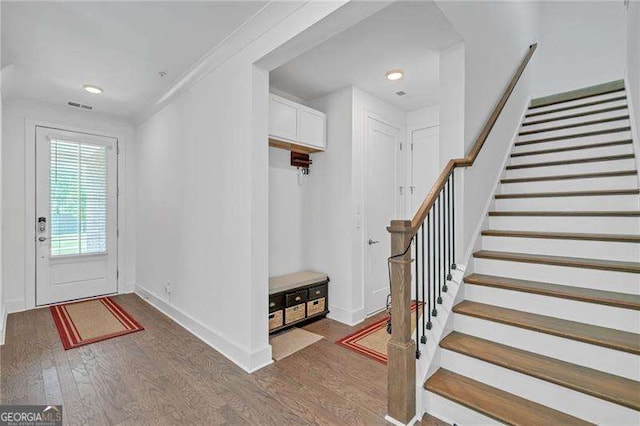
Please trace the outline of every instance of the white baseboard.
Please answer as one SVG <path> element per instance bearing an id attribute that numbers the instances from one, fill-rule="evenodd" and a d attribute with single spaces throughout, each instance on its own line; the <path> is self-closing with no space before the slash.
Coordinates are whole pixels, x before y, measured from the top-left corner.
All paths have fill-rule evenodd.
<path id="1" fill-rule="evenodd" d="M 12 300 L 6 301 L 4 305 L 5 311 L 7 315 L 13 313 L 17 312 L 21 312 L 25 310 L 25 300 L 23 299 L 16 299 Z"/>
<path id="2" fill-rule="evenodd" d="M 397 426 L 406 426 L 415 424 L 419 419 L 419 416 L 417 415 L 406 424 L 403 423 L 399 421 L 388 415 L 385 415 L 385 420 L 390 423 Z"/>
<path id="3" fill-rule="evenodd" d="M 254 372 L 273 363 L 270 344 L 258 351 L 251 352 L 244 348 L 240 347 L 226 338 L 156 295 L 137 284 L 135 288 L 135 293 L 148 303 L 163 313 L 192 334 L 233 362 L 248 373 Z"/>
<path id="4" fill-rule="evenodd" d="M 7 311 L 4 304 L 0 304 L 0 346 L 4 345 L 5 339 L 5 335 L 7 320 Z"/>
<path id="5" fill-rule="evenodd" d="M 329 306 L 330 313 L 326 316 L 331 319 L 350 326 L 354 326 L 362 322 L 365 319 L 364 308 L 352 311 L 342 308 L 335 306 Z"/>

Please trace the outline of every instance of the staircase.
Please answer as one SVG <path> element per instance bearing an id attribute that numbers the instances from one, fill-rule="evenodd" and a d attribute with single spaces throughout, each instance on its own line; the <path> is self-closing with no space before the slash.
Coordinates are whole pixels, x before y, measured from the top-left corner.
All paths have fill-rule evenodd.
<path id="1" fill-rule="evenodd" d="M 440 368 L 424 382 L 424 406 L 429 414 L 459 425 L 500 423 L 530 425 L 591 424 L 640 424 L 640 239 L 640 190 L 624 87 L 619 82 L 534 100 L 529 107 L 487 219 L 488 228 L 481 232 L 481 249 L 473 254 L 472 273 L 464 278 L 464 300 L 453 308 L 453 331 L 440 341 Z"/>

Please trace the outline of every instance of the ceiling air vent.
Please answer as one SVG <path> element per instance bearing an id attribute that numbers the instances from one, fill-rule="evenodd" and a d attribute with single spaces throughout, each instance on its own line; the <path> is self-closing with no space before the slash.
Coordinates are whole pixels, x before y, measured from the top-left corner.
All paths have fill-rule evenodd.
<path id="1" fill-rule="evenodd" d="M 403 96 L 406 95 L 406 92 L 402 91 L 398 91 L 394 93 L 399 96 Z"/>
<path id="2" fill-rule="evenodd" d="M 91 106 L 82 104 L 75 102 L 69 101 L 68 104 L 70 106 L 87 110 L 91 110 L 94 108 Z"/>

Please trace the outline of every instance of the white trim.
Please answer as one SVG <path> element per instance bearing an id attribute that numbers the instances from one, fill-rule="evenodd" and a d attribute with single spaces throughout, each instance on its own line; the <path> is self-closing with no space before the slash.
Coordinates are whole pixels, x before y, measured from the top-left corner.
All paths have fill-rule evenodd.
<path id="1" fill-rule="evenodd" d="M 25 270 L 24 297 L 21 310 L 27 310 L 36 308 L 36 263 L 35 240 L 35 229 L 33 225 L 35 218 L 35 192 L 36 188 L 35 173 L 35 161 L 36 127 L 44 127 L 57 130 L 81 133 L 116 139 L 116 144 L 120 145 L 122 137 L 118 135 L 111 135 L 107 132 L 93 129 L 83 128 L 45 121 L 25 118 L 25 136 L 24 140 L 25 154 L 25 193 L 25 215 L 24 219 L 25 245 L 25 253 L 24 264 Z M 117 201 L 117 227 L 125 230 L 125 202 L 124 191 L 126 187 L 125 166 L 125 150 L 123 146 L 119 146 L 119 152 L 117 156 L 117 185 L 120 191 Z M 122 233 L 117 240 L 117 269 L 123 268 L 125 264 L 125 239 Z M 116 292 L 120 293 L 123 287 L 122 282 L 124 274 L 120 273 L 116 282 Z"/>
<path id="2" fill-rule="evenodd" d="M 4 345 L 5 340 L 5 336 L 7 319 L 8 314 L 4 305 L 0 305 L 0 346 Z"/>
<path id="3" fill-rule="evenodd" d="M 364 309 L 363 307 L 359 309 L 355 310 L 349 310 L 335 306 L 330 305 L 329 307 L 330 313 L 326 316 L 331 319 L 350 326 L 354 326 L 364 321 L 365 317 Z"/>
<path id="4" fill-rule="evenodd" d="M 627 100 L 627 107 L 629 115 L 632 139 L 632 145 L 634 150 L 635 158 L 636 169 L 640 169 L 640 141 L 638 138 L 638 129 L 636 119 L 634 112 L 634 107 L 632 93 L 630 83 L 628 79 L 628 76 L 625 71 L 624 81 L 625 87 L 625 92 Z M 640 174 L 636 175 L 640 184 Z"/>
<path id="5" fill-rule="evenodd" d="M 152 292 L 137 284 L 135 285 L 135 293 L 152 306 L 169 317 L 192 334 L 233 362 L 248 373 L 252 373 L 264 367 L 273 363 L 270 345 L 260 350 L 251 353 L 245 348 L 241 347 L 234 343 L 224 336 L 218 333 L 184 312 L 170 303 L 163 300 Z"/>
<path id="6" fill-rule="evenodd" d="M 509 144 L 509 148 L 505 151 L 505 155 L 500 167 L 500 172 L 497 176 L 492 190 L 478 222 L 473 233 L 474 237 L 470 242 L 465 251 L 463 259 L 466 261 L 466 265 L 473 265 L 472 253 L 476 250 L 475 246 L 483 228 L 487 220 L 489 210 L 494 202 L 494 198 L 503 176 L 519 132 L 523 122 L 531 100 L 530 95 L 521 114 L 519 123 L 515 130 L 511 139 L 513 141 Z"/>
<path id="7" fill-rule="evenodd" d="M 25 310 L 25 301 L 22 299 L 12 299 L 14 300 L 7 301 L 4 303 L 4 307 L 6 315 L 17 312 L 21 312 Z"/>
<path id="8" fill-rule="evenodd" d="M 386 421 L 394 425 L 399 426 L 406 426 L 415 424 L 419 420 L 419 416 L 417 415 L 413 418 L 406 424 L 399 421 L 395 419 L 388 415 L 387 414 L 384 418 Z"/>

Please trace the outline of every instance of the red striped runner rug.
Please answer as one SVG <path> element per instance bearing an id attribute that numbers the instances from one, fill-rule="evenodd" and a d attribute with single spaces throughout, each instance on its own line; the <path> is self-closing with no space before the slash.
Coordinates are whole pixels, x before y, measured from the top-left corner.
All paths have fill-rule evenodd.
<path id="1" fill-rule="evenodd" d="M 143 330 L 142 326 L 119 305 L 108 297 L 62 304 L 49 307 L 64 348 L 66 350 Z"/>
<path id="2" fill-rule="evenodd" d="M 387 344 L 391 336 L 386 330 L 386 323 L 389 316 L 385 314 L 382 318 L 372 323 L 357 331 L 342 338 L 335 343 L 347 348 L 384 364 L 388 363 L 387 352 Z M 411 305 L 411 321 L 412 331 L 415 331 L 416 325 L 415 312 L 417 305 L 415 301 Z M 420 311 L 423 311 L 421 306 Z"/>

